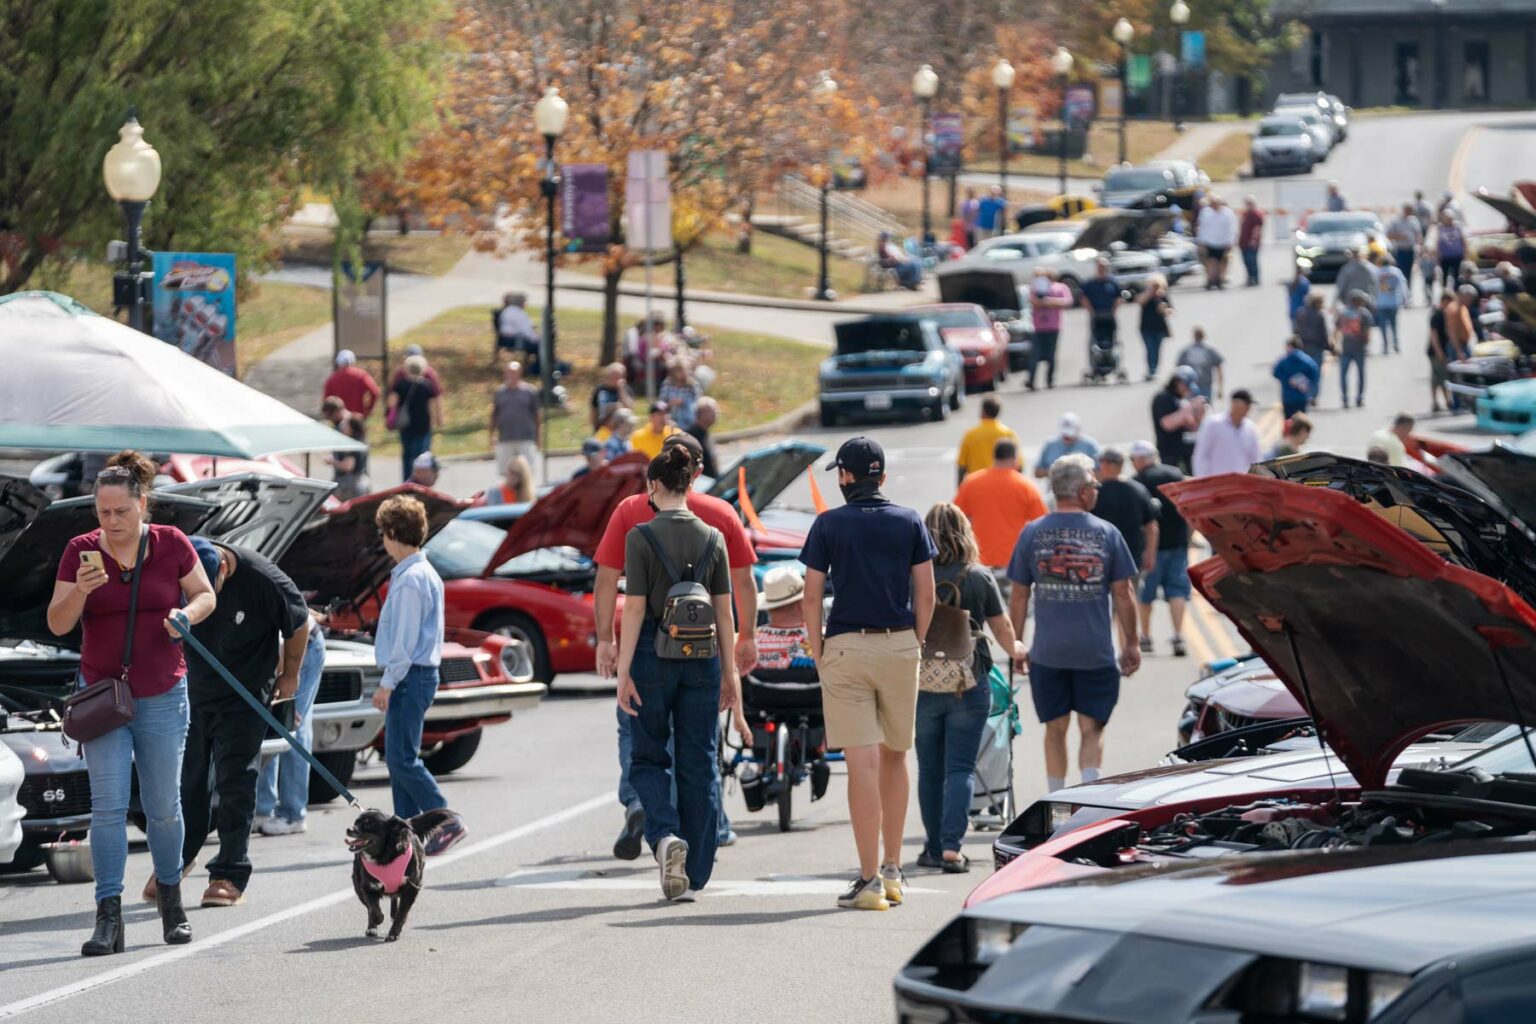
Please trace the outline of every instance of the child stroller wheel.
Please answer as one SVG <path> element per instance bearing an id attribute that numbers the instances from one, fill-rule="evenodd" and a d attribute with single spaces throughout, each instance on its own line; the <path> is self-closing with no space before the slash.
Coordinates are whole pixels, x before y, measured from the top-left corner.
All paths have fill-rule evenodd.
<path id="1" fill-rule="evenodd" d="M 785 776 L 780 779 L 778 797 L 778 824 L 780 832 L 787 832 L 791 830 L 792 813 L 792 796 L 794 788 L 794 780 L 791 772 L 786 771 Z"/>

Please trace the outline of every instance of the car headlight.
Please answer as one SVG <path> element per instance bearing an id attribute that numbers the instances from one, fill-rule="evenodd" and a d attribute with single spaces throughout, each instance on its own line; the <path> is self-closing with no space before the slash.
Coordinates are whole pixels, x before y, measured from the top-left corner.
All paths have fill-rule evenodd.
<path id="1" fill-rule="evenodd" d="M 1324 248 L 1317 246 L 1309 246 L 1297 244 L 1296 251 L 1298 256 L 1310 258 L 1316 258 L 1324 253 Z"/>
<path id="2" fill-rule="evenodd" d="M 533 665 L 531 655 L 526 644 L 521 641 L 513 640 L 502 647 L 499 656 L 501 667 L 505 675 L 514 682 L 522 682 L 531 680 L 533 676 Z"/>
<path id="3" fill-rule="evenodd" d="M 1298 975 L 1296 994 L 1296 1008 L 1298 1013 L 1306 1017 L 1334 1021 L 1346 1021 L 1349 1005 L 1349 971 L 1341 966 L 1303 962 Z"/>
<path id="4" fill-rule="evenodd" d="M 1070 821 L 1077 809 L 1075 805 L 1057 802 L 1048 802 L 1046 806 L 1045 819 L 1048 832 L 1053 835 Z"/>
<path id="5" fill-rule="evenodd" d="M 1412 979 L 1405 975 L 1383 972 L 1371 972 L 1366 975 L 1366 992 L 1367 998 L 1366 1021 L 1375 1019 L 1399 998 L 1411 984 Z"/>
<path id="6" fill-rule="evenodd" d="M 971 918 L 970 923 L 967 956 L 969 967 L 986 968 L 1006 954 L 1014 942 L 1027 926 L 1019 923 L 987 918 Z"/>
<path id="7" fill-rule="evenodd" d="M 1241 1011 L 1245 1020 L 1251 1016 L 1266 1019 L 1363 1024 L 1378 1017 L 1400 997 L 1413 982 L 1410 976 L 1386 972 L 1371 972 L 1334 965 L 1265 957 L 1251 966 L 1236 984 L 1214 999 L 1210 1007 Z"/>

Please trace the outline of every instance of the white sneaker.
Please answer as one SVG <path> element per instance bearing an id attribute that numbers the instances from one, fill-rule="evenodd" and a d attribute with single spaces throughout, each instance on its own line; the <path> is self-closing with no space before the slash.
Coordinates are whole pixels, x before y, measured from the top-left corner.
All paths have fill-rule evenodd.
<path id="1" fill-rule="evenodd" d="M 254 816 L 250 830 L 252 835 L 260 834 L 264 834 L 263 830 L 266 823 L 272 819 L 268 816 Z"/>
<path id="2" fill-rule="evenodd" d="M 306 820 L 288 821 L 280 817 L 274 816 L 262 821 L 259 831 L 263 836 L 277 836 L 306 833 L 307 829 Z"/>
<path id="3" fill-rule="evenodd" d="M 691 903 L 696 902 L 700 895 L 698 890 L 689 887 L 684 893 L 676 898 L 673 902 L 682 903 Z"/>
<path id="4" fill-rule="evenodd" d="M 656 848 L 656 859 L 659 866 L 660 882 L 663 895 L 667 900 L 677 900 L 687 892 L 689 883 L 686 872 L 686 859 L 688 852 L 688 844 L 678 837 L 669 835 L 662 838 Z"/>

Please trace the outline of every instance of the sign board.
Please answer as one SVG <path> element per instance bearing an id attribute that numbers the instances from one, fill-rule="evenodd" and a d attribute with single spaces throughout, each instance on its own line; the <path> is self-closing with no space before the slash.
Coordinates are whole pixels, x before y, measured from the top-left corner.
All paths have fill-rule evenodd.
<path id="1" fill-rule="evenodd" d="M 1153 61 L 1151 55 L 1145 54 L 1136 54 L 1129 56 L 1127 62 L 1127 85 L 1131 91 L 1140 91 L 1149 88 L 1152 80 Z"/>
<path id="2" fill-rule="evenodd" d="M 156 252 L 153 257 L 153 307 L 155 336 L 178 347 L 184 352 L 232 376 L 236 374 L 236 336 L 235 255 L 222 253 L 176 253 Z"/>
<path id="3" fill-rule="evenodd" d="M 941 113 L 931 115 L 930 122 L 933 135 L 929 171 L 931 176 L 945 176 L 959 173 L 962 163 L 964 120 L 961 113 Z"/>
<path id="4" fill-rule="evenodd" d="M 1010 108 L 1006 131 L 1007 144 L 1010 153 L 1015 154 L 1031 152 L 1034 148 L 1037 118 L 1037 111 L 1033 106 Z"/>
<path id="5" fill-rule="evenodd" d="M 609 174 L 607 164 L 570 164 L 561 169 L 561 231 L 567 252 L 588 253 L 604 253 L 610 241 L 608 185 Z"/>
<path id="6" fill-rule="evenodd" d="M 1080 130 L 1085 127 L 1093 120 L 1095 112 L 1094 86 L 1086 84 L 1076 84 L 1068 87 L 1065 91 L 1062 107 L 1062 119 L 1072 130 Z"/>
<path id="7" fill-rule="evenodd" d="M 1099 82 L 1099 113 L 1106 118 L 1118 118 L 1122 115 L 1124 101 L 1122 83 L 1113 79 L 1106 79 Z"/>
<path id="8" fill-rule="evenodd" d="M 1181 35 L 1181 55 L 1184 65 L 1190 69 L 1200 69 L 1205 66 L 1206 58 L 1206 37 L 1204 32 L 1199 30 L 1186 30 Z"/>
<path id="9" fill-rule="evenodd" d="M 351 349 L 359 359 L 376 359 L 387 363 L 387 270 L 382 261 L 364 261 L 360 275 L 355 265 L 344 261 L 336 278 L 333 295 L 334 350 Z"/>
<path id="10" fill-rule="evenodd" d="M 627 242 L 630 249 L 652 252 L 670 251 L 673 247 L 671 202 L 667 154 L 661 151 L 634 151 L 628 155 L 625 214 L 627 223 Z"/>

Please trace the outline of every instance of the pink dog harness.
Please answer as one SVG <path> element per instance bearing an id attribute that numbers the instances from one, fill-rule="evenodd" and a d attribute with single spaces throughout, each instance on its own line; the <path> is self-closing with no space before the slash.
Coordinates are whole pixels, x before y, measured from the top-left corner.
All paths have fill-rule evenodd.
<path id="1" fill-rule="evenodd" d="M 403 884 L 407 868 L 413 851 L 408 849 L 392 861 L 381 864 L 370 859 L 366 855 L 362 857 L 362 864 L 366 872 L 382 886 L 385 894 L 392 895 L 396 894 Z"/>

